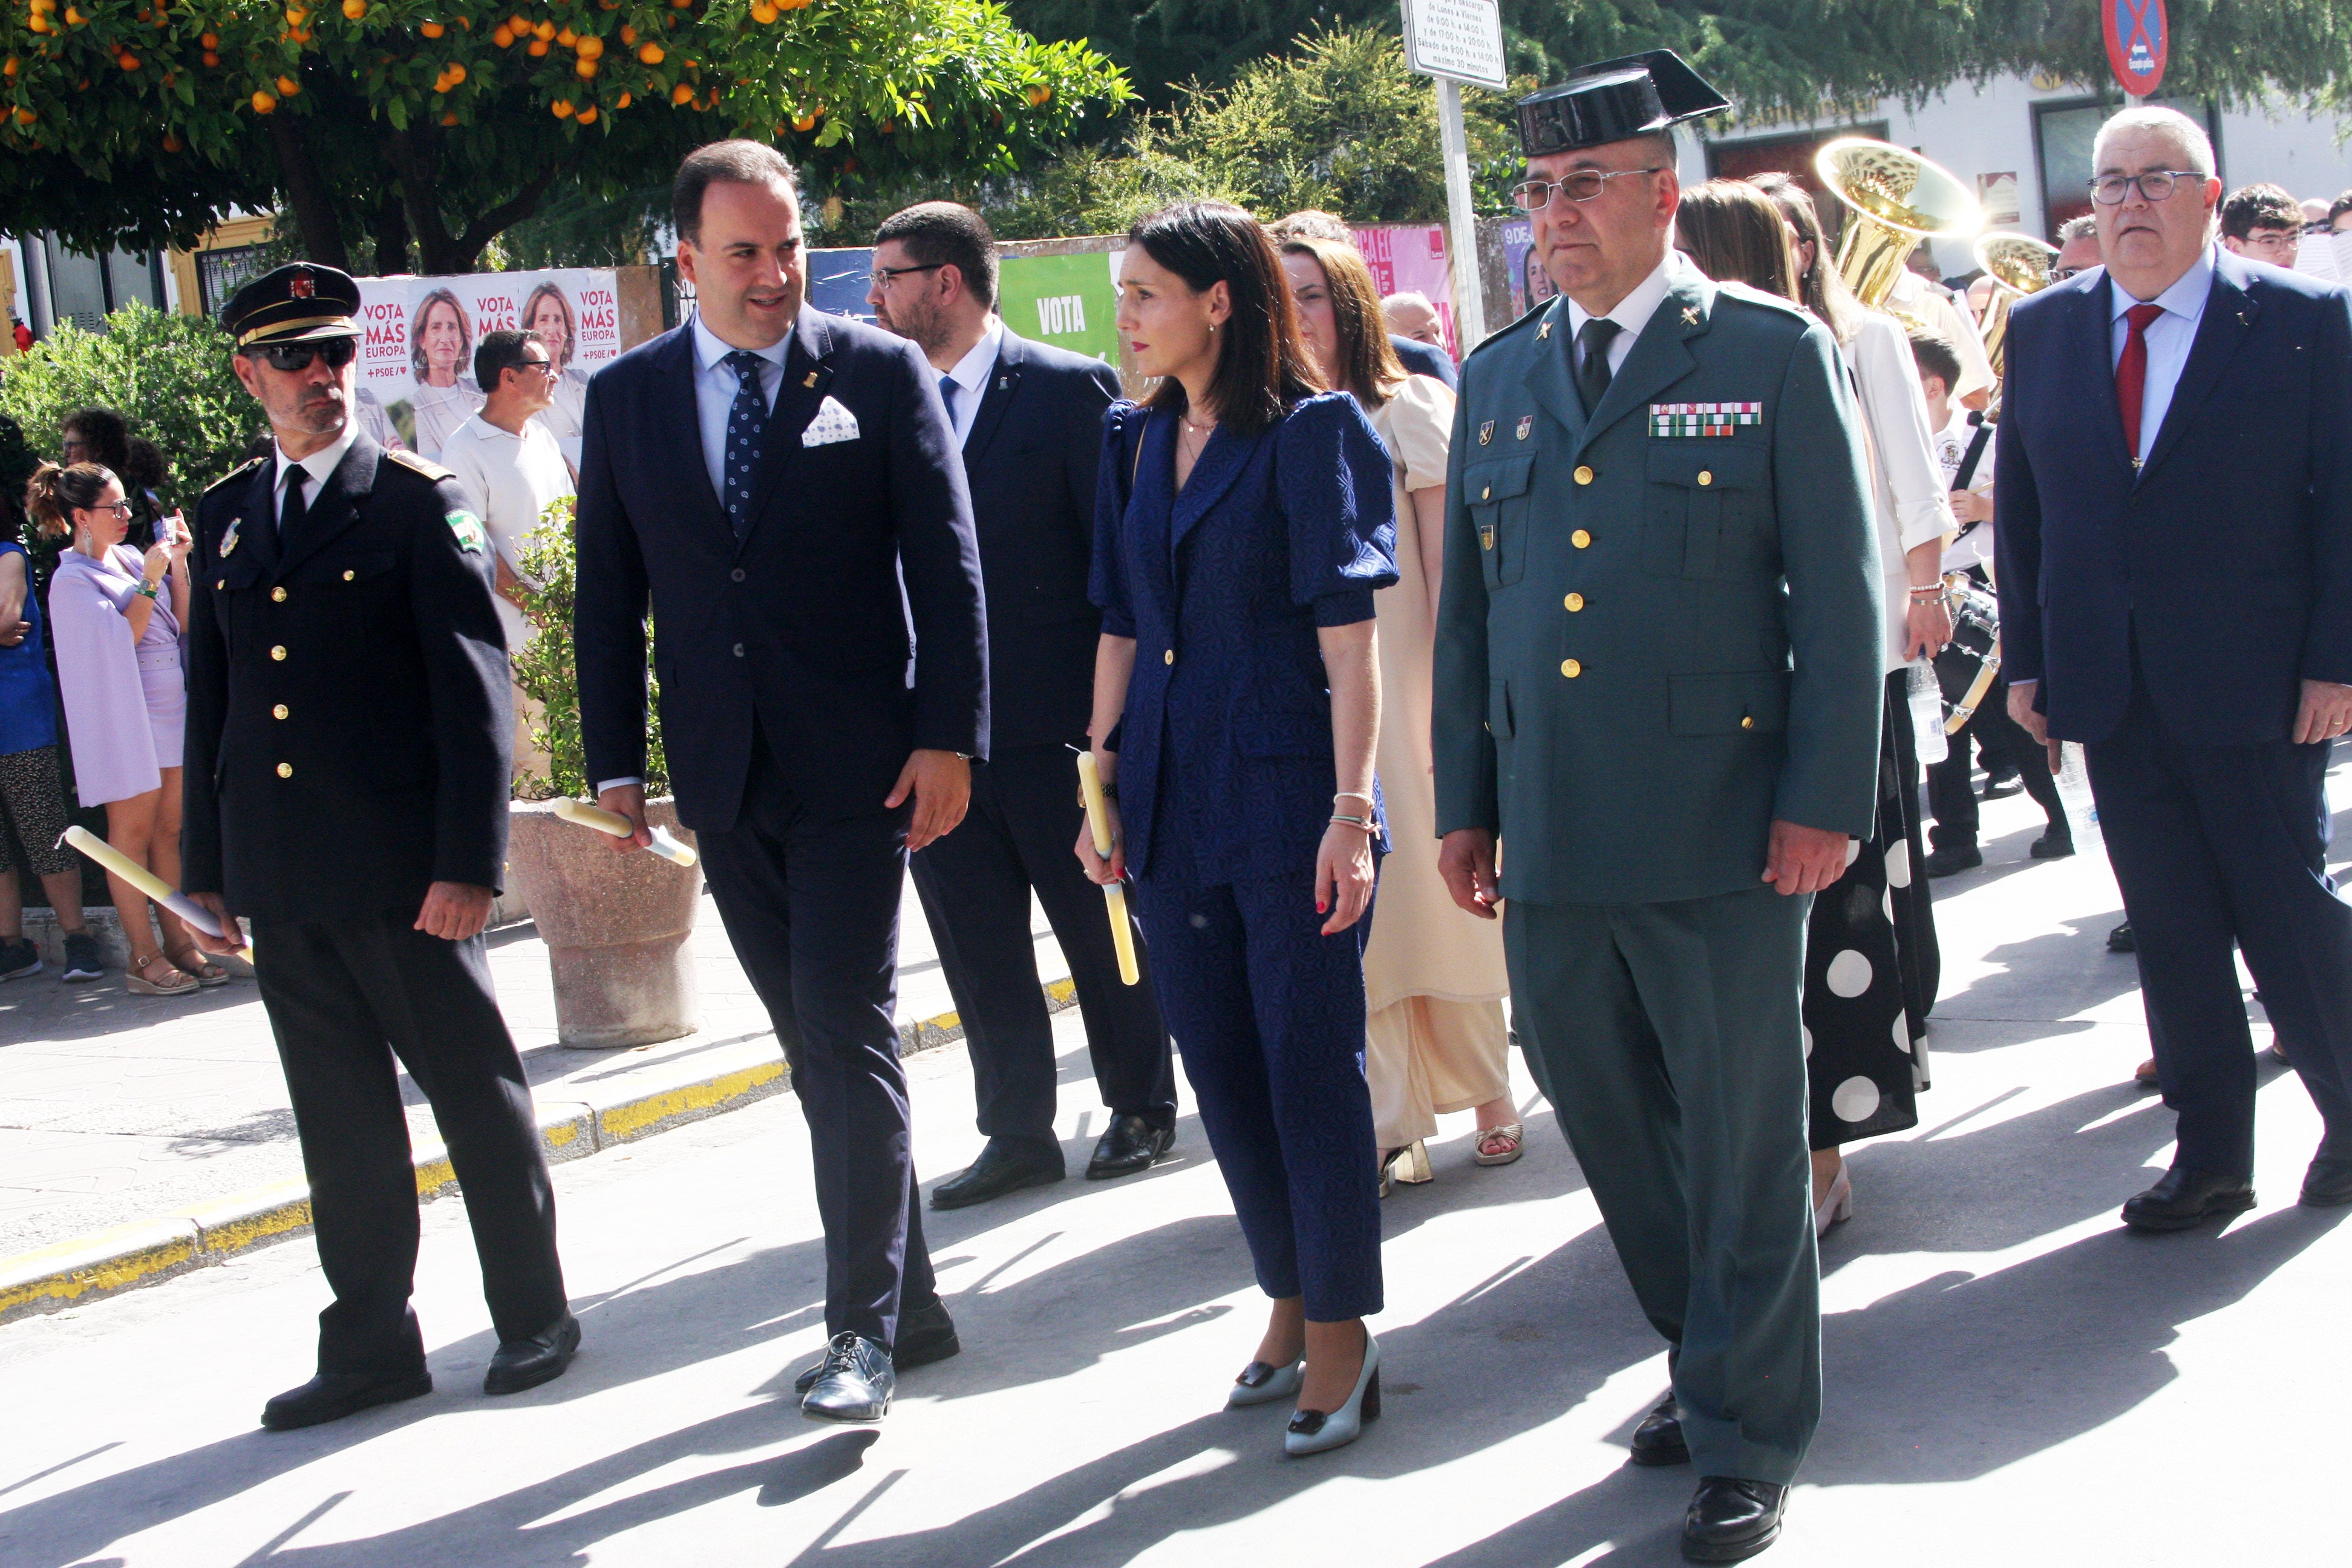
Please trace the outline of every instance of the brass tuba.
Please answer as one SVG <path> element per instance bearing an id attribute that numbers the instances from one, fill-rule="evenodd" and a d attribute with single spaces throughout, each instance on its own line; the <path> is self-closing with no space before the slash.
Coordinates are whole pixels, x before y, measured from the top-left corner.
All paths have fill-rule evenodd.
<path id="1" fill-rule="evenodd" d="M 1927 237 L 1961 238 L 1976 234 L 1982 226 L 1982 207 L 1974 195 L 1954 175 L 1916 153 L 1870 138 L 1842 138 L 1824 145 L 1815 158 L 1818 179 L 1851 211 L 1839 241 L 1835 266 L 1865 308 L 1883 309 L 1919 241 Z"/>
<path id="2" fill-rule="evenodd" d="M 2050 268 L 2058 252 L 2054 247 L 2026 236 L 2006 232 L 1983 235 L 1974 242 L 1974 258 L 1996 285 L 1979 334 L 1998 384 L 2002 373 L 2008 315 L 2014 301 L 2050 286 Z"/>

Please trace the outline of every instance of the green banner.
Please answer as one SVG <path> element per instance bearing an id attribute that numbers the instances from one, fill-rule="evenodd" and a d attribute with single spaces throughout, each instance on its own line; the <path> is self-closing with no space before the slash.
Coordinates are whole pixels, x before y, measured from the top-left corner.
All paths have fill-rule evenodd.
<path id="1" fill-rule="evenodd" d="M 1118 338 L 1113 321 L 1116 305 L 1108 257 L 1099 253 L 1004 258 L 1000 266 L 999 313 L 1014 334 L 1118 364 Z"/>

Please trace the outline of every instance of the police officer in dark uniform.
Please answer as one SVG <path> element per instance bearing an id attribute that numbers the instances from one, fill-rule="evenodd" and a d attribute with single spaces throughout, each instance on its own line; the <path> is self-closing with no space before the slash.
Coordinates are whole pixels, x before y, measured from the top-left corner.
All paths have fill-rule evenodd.
<path id="1" fill-rule="evenodd" d="M 432 1389 L 420 1328 L 409 1303 L 420 1226 L 394 1055 L 429 1099 L 466 1200 L 499 1343 L 485 1392 L 515 1393 L 562 1374 L 578 1346 L 555 1246 L 552 1194 L 526 1079 L 493 994 L 481 935 L 501 879 L 506 846 L 511 736 L 507 653 L 493 601 L 493 552 L 446 469 L 373 442 L 353 420 L 358 288 L 343 272 L 299 262 L 253 280 L 222 310 L 239 380 L 269 416 L 275 448 L 214 484 L 198 505 L 190 621 L 184 853 L 186 890 L 208 909 L 252 921 L 257 978 L 276 1037 L 301 1140 L 319 1251 L 335 1301 L 322 1312 L 317 1377 L 269 1401 L 261 1419 L 272 1429 L 311 1426 Z"/>

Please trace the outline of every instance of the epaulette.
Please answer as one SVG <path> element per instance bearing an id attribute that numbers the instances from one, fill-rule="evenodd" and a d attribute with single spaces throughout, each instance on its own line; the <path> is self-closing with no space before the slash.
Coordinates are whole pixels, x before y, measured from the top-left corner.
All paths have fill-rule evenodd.
<path id="1" fill-rule="evenodd" d="M 456 478 L 454 471 L 408 450 L 388 448 L 384 454 L 385 458 L 423 476 L 435 482 Z"/>
<path id="2" fill-rule="evenodd" d="M 1719 282 L 1716 285 L 1718 296 L 1728 296 L 1746 304 L 1759 306 L 1810 321 L 1810 314 L 1802 306 L 1780 295 L 1758 289 L 1742 282 L 1733 280 Z"/>
<path id="3" fill-rule="evenodd" d="M 1465 361 L 1490 346 L 1527 328 L 1528 324 L 1551 308 L 1558 297 L 1538 302 L 1509 324 L 1490 334 L 1473 349 Z"/>
<path id="4" fill-rule="evenodd" d="M 206 487 L 203 493 L 206 495 L 236 480 L 249 475 L 271 458 L 268 454 L 248 460 L 230 471 Z"/>

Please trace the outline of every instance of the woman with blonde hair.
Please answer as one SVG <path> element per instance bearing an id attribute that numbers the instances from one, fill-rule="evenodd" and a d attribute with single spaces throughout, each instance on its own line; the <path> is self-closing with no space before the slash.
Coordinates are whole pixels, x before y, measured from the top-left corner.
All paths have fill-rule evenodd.
<path id="1" fill-rule="evenodd" d="M 49 603 L 76 786 L 83 806 L 105 805 L 109 844 L 171 885 L 180 881 L 181 765 L 186 700 L 180 637 L 188 614 L 190 534 L 179 512 L 158 521 L 158 542 L 142 552 L 123 543 L 132 510 L 114 472 L 94 463 L 42 464 L 28 485 L 26 510 L 47 533 L 70 539 L 51 579 Z M 127 984 L 140 994 L 173 997 L 226 982 L 226 972 L 203 957 L 187 928 L 134 888 L 110 874 L 109 882 L 131 957 Z M 161 951 L 154 942 L 155 922 L 161 923 Z"/>
<path id="2" fill-rule="evenodd" d="M 1391 456 L 1399 582 L 1374 595 L 1384 714 L 1376 758 L 1393 846 L 1382 879 L 1381 907 L 1364 957 L 1368 1015 L 1366 1063 L 1385 1194 L 1392 1181 L 1425 1182 L 1432 1174 L 1424 1141 L 1437 1132 L 1437 1115 L 1475 1110 L 1477 1129 L 1474 1157 L 1480 1165 L 1507 1164 L 1521 1157 L 1523 1131 L 1508 1092 L 1507 1031 L 1500 1001 L 1508 989 L 1500 925 L 1470 919 L 1454 906 L 1438 872 L 1430 722 L 1435 618 L 1442 573 L 1446 470 L 1455 398 L 1434 378 L 1406 374 L 1387 340 L 1375 282 L 1353 244 L 1301 236 L 1284 243 L 1281 258 L 1303 337 L 1334 389 L 1349 392 L 1365 410 Z"/>

